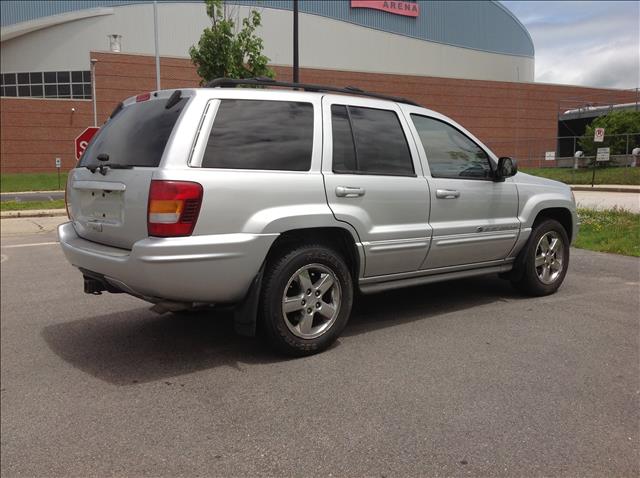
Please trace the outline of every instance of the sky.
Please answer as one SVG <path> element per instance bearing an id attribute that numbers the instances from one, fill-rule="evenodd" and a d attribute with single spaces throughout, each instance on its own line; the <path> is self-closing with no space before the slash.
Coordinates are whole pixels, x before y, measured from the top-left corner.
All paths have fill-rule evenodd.
<path id="1" fill-rule="evenodd" d="M 535 50 L 535 78 L 537 82 L 569 84 L 586 86 L 630 89 L 640 87 L 640 1 L 501 1 L 524 24 L 533 39 Z"/>

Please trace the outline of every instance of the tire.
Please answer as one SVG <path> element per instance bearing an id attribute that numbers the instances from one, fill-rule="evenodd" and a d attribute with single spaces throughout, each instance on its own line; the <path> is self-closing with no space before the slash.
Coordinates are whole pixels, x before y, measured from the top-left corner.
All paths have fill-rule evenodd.
<path id="1" fill-rule="evenodd" d="M 353 299 L 353 283 L 349 269 L 341 255 L 332 249 L 319 244 L 302 246 L 281 255 L 267 264 L 261 292 L 260 309 L 260 320 L 268 342 L 277 350 L 285 354 L 299 357 L 313 354 L 326 349 L 336 340 L 346 325 L 350 315 Z"/>
<path id="2" fill-rule="evenodd" d="M 532 296 L 543 296 L 555 293 L 561 285 L 568 271 L 570 248 L 567 233 L 563 226 L 557 221 L 552 219 L 546 219 L 535 226 L 525 248 L 521 251 L 516 263 L 521 264 L 521 270 L 518 278 L 512 281 L 514 287 L 524 294 Z"/>

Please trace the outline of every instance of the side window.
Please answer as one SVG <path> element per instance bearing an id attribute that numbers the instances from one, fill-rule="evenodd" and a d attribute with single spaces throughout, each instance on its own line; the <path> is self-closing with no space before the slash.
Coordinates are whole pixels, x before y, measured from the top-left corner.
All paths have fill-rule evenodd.
<path id="1" fill-rule="evenodd" d="M 452 126 L 439 120 L 413 114 L 411 116 L 424 148 L 432 177 L 471 179 L 469 178 L 477 178 L 483 179 L 491 177 L 491 168 L 489 158 L 485 151 L 469 138 Z"/>
<path id="2" fill-rule="evenodd" d="M 333 153 L 333 171 L 337 173 L 347 173 L 357 171 L 356 154 L 352 131 L 346 106 L 340 105 L 332 105 L 331 109 L 332 117 Z"/>
<path id="3" fill-rule="evenodd" d="M 201 167 L 211 168 L 274 170 L 306 171 L 310 169 L 313 141 L 313 107 L 312 103 L 257 100 L 238 100 L 230 99 L 221 101 L 209 138 Z"/>
<path id="4" fill-rule="evenodd" d="M 409 147 L 397 115 L 394 111 L 360 107 L 333 105 L 332 110 L 333 154 L 333 171 L 337 173 L 348 173 L 386 175 L 413 176 L 414 170 Z"/>

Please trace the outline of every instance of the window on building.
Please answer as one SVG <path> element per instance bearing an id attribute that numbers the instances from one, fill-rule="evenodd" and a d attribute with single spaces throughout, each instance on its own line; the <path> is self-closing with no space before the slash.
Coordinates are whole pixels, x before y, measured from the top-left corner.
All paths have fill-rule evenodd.
<path id="1" fill-rule="evenodd" d="M 313 142 L 313 107 L 311 103 L 283 101 L 242 100 L 222 100 L 215 118 L 202 163 L 202 167 L 209 168 L 272 170 L 305 171 L 310 170 Z"/>
<path id="2" fill-rule="evenodd" d="M 449 124 L 433 118 L 412 114 L 411 116 L 425 151 L 432 177 L 468 179 L 476 178 L 483 179 L 491 177 L 491 168 L 487 153 L 468 137 Z"/>
<path id="3" fill-rule="evenodd" d="M 91 71 L 61 71 L 59 72 L 34 72 L 4 73 L 0 74 L 0 96 L 7 97 L 56 98 L 65 99 L 92 99 Z"/>
<path id="4" fill-rule="evenodd" d="M 396 113 L 390 110 L 338 105 L 332 105 L 333 158 L 333 172 L 340 173 L 373 174 L 380 175 L 413 176 L 415 173 L 409 148 L 401 125 Z"/>

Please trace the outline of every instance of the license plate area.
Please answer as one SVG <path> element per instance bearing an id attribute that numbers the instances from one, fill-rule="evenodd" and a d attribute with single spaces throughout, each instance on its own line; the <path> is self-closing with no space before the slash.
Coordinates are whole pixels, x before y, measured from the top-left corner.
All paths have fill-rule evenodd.
<path id="1" fill-rule="evenodd" d="M 81 205 L 81 209 L 82 215 L 88 220 L 113 223 L 122 223 L 122 214 L 124 203 L 124 196 L 122 191 L 101 191 L 99 190 L 93 191 L 86 190 L 81 192 L 82 196 Z"/>
<path id="2" fill-rule="evenodd" d="M 121 225 L 124 219 L 123 215 L 124 209 L 124 191 L 97 189 L 82 189 L 76 192 L 80 197 L 80 219 L 87 222 L 97 222 L 114 225 Z"/>

